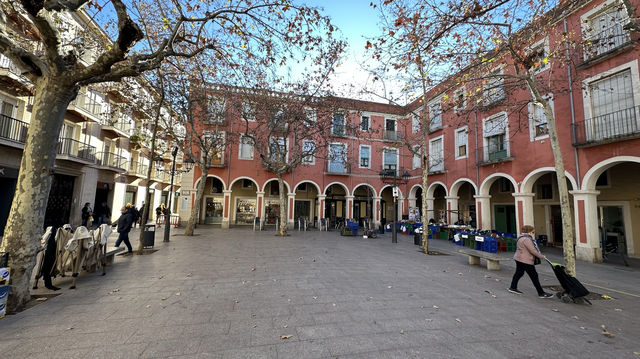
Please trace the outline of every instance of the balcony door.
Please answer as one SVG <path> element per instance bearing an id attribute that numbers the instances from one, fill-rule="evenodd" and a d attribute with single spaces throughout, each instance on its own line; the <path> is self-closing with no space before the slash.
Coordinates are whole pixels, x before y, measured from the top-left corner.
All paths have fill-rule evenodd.
<path id="1" fill-rule="evenodd" d="M 346 145 L 341 143 L 337 144 L 330 144 L 329 151 L 329 171 L 327 172 L 334 173 L 346 173 Z"/>
<path id="2" fill-rule="evenodd" d="M 631 70 L 629 69 L 589 84 L 591 112 L 592 118 L 587 121 L 587 132 L 588 140 L 595 141 L 635 133 L 639 131 L 638 120 L 634 100 L 634 94 Z"/>

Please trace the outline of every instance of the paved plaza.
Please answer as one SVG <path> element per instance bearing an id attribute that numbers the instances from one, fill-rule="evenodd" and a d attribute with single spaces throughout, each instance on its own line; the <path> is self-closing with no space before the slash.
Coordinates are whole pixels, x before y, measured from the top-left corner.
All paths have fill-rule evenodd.
<path id="1" fill-rule="evenodd" d="M 562 303 L 559 299 L 539 299 L 527 276 L 520 280 L 524 296 L 506 292 L 514 268 L 510 262 L 494 273 L 482 266 L 468 266 L 466 257 L 455 253 L 457 247 L 444 241 L 432 240 L 432 248 L 448 255 L 424 256 L 413 243 L 413 237 L 399 235 L 399 243 L 392 245 L 390 233 L 375 239 L 339 236 L 337 232 L 292 232 L 289 238 L 276 237 L 273 231 L 255 232 L 242 228 L 223 229 L 202 226 L 195 237 L 183 237 L 175 230 L 170 243 L 162 243 L 161 232 L 156 235 L 156 253 L 142 256 L 118 256 L 105 277 L 86 273 L 79 277 L 77 290 L 69 290 L 63 278 L 54 280 L 54 284 L 64 285 L 63 293 L 21 313 L 0 319 L 0 356 L 4 358 L 140 358 L 167 357 L 192 358 L 576 358 L 640 358 L 640 268 L 578 262 L 578 276 L 593 291 L 613 298 L 593 301 L 593 306 Z M 548 264 L 538 266 L 543 285 L 559 285 Z M 550 257 L 559 258 L 559 254 L 551 252 Z"/>

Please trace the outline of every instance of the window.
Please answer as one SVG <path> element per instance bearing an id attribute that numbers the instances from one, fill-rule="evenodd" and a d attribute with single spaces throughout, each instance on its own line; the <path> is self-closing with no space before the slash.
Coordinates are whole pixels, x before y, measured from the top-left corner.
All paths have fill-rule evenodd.
<path id="1" fill-rule="evenodd" d="M 440 137 L 433 139 L 429 141 L 429 172 L 439 172 L 444 171 L 444 157 L 443 138 L 441 135 Z"/>
<path id="2" fill-rule="evenodd" d="M 635 110 L 633 75 L 637 79 L 637 73 L 632 75 L 631 69 L 626 69 L 588 84 L 590 118 L 585 121 L 585 128 L 587 139 L 592 141 L 605 139 L 627 134 L 636 133 L 640 131 Z"/>
<path id="3" fill-rule="evenodd" d="M 466 108 L 466 100 L 465 89 L 464 87 L 459 89 L 454 92 L 454 112 L 458 113 Z"/>
<path id="4" fill-rule="evenodd" d="M 528 58 L 530 59 L 531 69 L 534 73 L 538 73 L 546 70 L 550 68 L 549 59 L 549 49 L 548 38 L 544 38 L 530 46 L 527 52 Z"/>
<path id="5" fill-rule="evenodd" d="M 305 109 L 305 117 L 306 115 L 305 123 L 306 121 L 305 125 L 309 127 L 313 125 L 317 122 L 317 113 L 315 109 Z"/>
<path id="6" fill-rule="evenodd" d="M 253 188 L 253 182 L 249 179 L 243 179 L 242 182 L 242 188 L 246 189 Z"/>
<path id="7" fill-rule="evenodd" d="M 345 119 L 344 114 L 334 114 L 332 125 L 332 134 L 335 135 L 340 136 L 344 136 L 345 134 Z"/>
<path id="8" fill-rule="evenodd" d="M 442 128 L 442 115 L 441 98 L 439 98 L 428 105 L 430 124 L 429 128 L 431 132 L 432 131 Z"/>
<path id="9" fill-rule="evenodd" d="M 455 132 L 455 147 L 456 145 L 455 154 L 455 158 L 458 159 L 467 158 L 468 133 L 468 129 L 465 125 L 465 127 L 457 129 Z"/>
<path id="10" fill-rule="evenodd" d="M 501 67 L 490 72 L 487 76 L 488 77 L 483 85 L 483 104 L 487 106 L 491 105 L 503 99 L 504 99 L 504 91 L 503 86 L 504 80 L 501 75 L 504 74 Z"/>
<path id="11" fill-rule="evenodd" d="M 1 108 L 0 107 L 1 114 L 5 116 L 14 118 L 16 117 L 17 103 L 18 102 L 10 102 L 4 98 L 0 98 Z"/>
<path id="12" fill-rule="evenodd" d="M 360 130 L 363 131 L 369 131 L 370 127 L 370 117 L 368 116 L 361 116 L 360 126 Z"/>
<path id="13" fill-rule="evenodd" d="M 504 193 L 508 193 L 513 192 L 513 187 L 511 181 L 506 178 L 502 177 L 498 179 L 499 183 L 499 192 Z"/>
<path id="14" fill-rule="evenodd" d="M 359 150 L 359 167 L 362 168 L 370 168 L 371 151 L 371 147 L 366 145 L 360 145 Z"/>
<path id="15" fill-rule="evenodd" d="M 223 155 L 225 144 L 225 132 L 223 131 L 214 132 L 210 131 L 203 132 L 203 138 L 201 158 L 204 162 L 204 151 L 209 151 L 210 155 L 210 164 L 215 165 L 223 165 Z"/>
<path id="16" fill-rule="evenodd" d="M 547 138 L 549 133 L 548 128 L 548 119 L 544 112 L 544 108 L 542 104 L 537 102 L 533 102 L 528 104 L 529 110 L 529 115 L 530 137 L 532 141 L 538 139 Z M 551 107 L 553 112 L 553 99 L 551 94 L 545 97 Z"/>
<path id="17" fill-rule="evenodd" d="M 388 131 L 396 131 L 396 120 L 394 119 L 387 119 L 389 118 L 385 119 L 385 130 Z"/>
<path id="18" fill-rule="evenodd" d="M 416 133 L 420 131 L 421 125 L 421 120 L 420 116 L 413 116 L 412 121 L 412 133 Z"/>
<path id="19" fill-rule="evenodd" d="M 226 117 L 226 101 L 222 98 L 212 98 L 208 105 L 207 112 L 207 116 L 205 122 L 210 123 L 220 123 L 224 121 Z"/>
<path id="20" fill-rule="evenodd" d="M 329 153 L 328 172 L 333 173 L 343 174 L 347 173 L 347 157 L 346 144 L 342 143 L 332 143 L 329 147 Z"/>
<path id="21" fill-rule="evenodd" d="M 287 141 L 283 138 L 277 138 L 271 137 L 269 145 L 270 161 L 272 162 L 283 163 L 287 161 L 288 154 L 287 151 Z"/>
<path id="22" fill-rule="evenodd" d="M 609 170 L 605 171 L 597 178 L 595 187 L 598 188 L 604 188 L 609 187 Z"/>
<path id="23" fill-rule="evenodd" d="M 484 148 L 484 153 L 483 153 L 485 161 L 493 161 L 502 159 L 508 157 L 508 141 L 506 141 L 507 127 L 507 117 L 505 113 L 501 113 L 484 120 L 483 126 Z"/>
<path id="24" fill-rule="evenodd" d="M 398 162 L 398 150 L 394 148 L 385 148 L 383 151 L 383 169 L 388 169 L 397 170 Z"/>
<path id="25" fill-rule="evenodd" d="M 553 199 L 553 188 L 552 184 L 543 184 L 539 184 L 539 185 L 537 193 L 537 199 L 544 200 L 549 200 Z"/>
<path id="26" fill-rule="evenodd" d="M 303 156 L 302 163 L 305 164 L 315 164 L 315 142 L 311 140 L 303 140 L 302 145 Z"/>
<path id="27" fill-rule="evenodd" d="M 254 159 L 254 149 L 253 140 L 249 137 L 245 136 L 241 136 L 240 138 L 239 153 L 239 159 L 250 160 Z"/>
<path id="28" fill-rule="evenodd" d="M 625 8 L 621 2 L 617 1 L 611 6 L 607 6 L 612 3 L 602 5 L 585 14 L 581 18 L 583 26 L 582 28 L 584 40 L 584 58 L 587 60 L 615 49 L 629 42 L 630 40 L 629 32 L 624 27 L 628 20 L 628 15 Z"/>
<path id="29" fill-rule="evenodd" d="M 280 192 L 279 189 L 279 185 L 278 181 L 271 181 L 269 186 L 270 188 L 270 195 L 273 196 L 279 196 Z"/>
<path id="30" fill-rule="evenodd" d="M 413 147 L 412 167 L 414 169 L 422 168 L 421 167 L 421 159 L 422 153 L 421 146 L 417 145 Z"/>
<path id="31" fill-rule="evenodd" d="M 255 121 L 256 117 L 256 115 L 255 104 L 253 104 L 249 102 L 242 102 L 242 118 L 246 121 Z"/>

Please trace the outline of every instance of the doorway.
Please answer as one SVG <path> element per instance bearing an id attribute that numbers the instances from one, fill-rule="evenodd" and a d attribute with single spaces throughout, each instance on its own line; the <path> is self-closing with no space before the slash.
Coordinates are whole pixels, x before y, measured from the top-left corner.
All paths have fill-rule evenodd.
<path id="1" fill-rule="evenodd" d="M 495 231 L 501 232 L 517 234 L 515 209 L 515 205 L 494 205 L 495 221 Z"/>
<path id="2" fill-rule="evenodd" d="M 600 229 L 603 247 L 617 247 L 617 253 L 627 254 L 625 236 L 625 228 L 623 208 L 622 206 L 615 206 L 607 205 L 607 206 L 598 206 L 598 221 Z"/>
<path id="3" fill-rule="evenodd" d="M 294 210 L 294 219 L 299 219 L 297 218 L 304 217 L 307 221 L 312 218 L 311 217 L 311 201 L 309 200 L 297 200 L 295 201 Z"/>
<path id="4" fill-rule="evenodd" d="M 560 205 L 551 205 L 550 208 L 551 221 L 553 240 L 554 245 L 562 245 L 563 239 L 562 220 L 561 209 Z"/>
<path id="5" fill-rule="evenodd" d="M 66 175 L 56 174 L 53 177 L 51 189 L 49 195 L 44 222 L 44 228 L 51 226 L 58 227 L 70 223 L 70 217 L 73 193 L 75 177 Z M 76 218 L 80 223 L 81 218 Z M 84 206 L 83 202 L 80 206 Z"/>
<path id="6" fill-rule="evenodd" d="M 223 215 L 223 198 L 219 197 L 206 197 L 205 202 L 205 224 L 221 224 Z"/>

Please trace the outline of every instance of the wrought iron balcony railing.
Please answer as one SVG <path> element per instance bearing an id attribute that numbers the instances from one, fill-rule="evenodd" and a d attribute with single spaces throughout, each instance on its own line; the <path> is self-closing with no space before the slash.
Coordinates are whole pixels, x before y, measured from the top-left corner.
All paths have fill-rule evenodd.
<path id="1" fill-rule="evenodd" d="M 401 141 L 402 139 L 402 133 L 399 131 L 384 130 L 383 133 L 383 140 L 394 141 Z"/>
<path id="2" fill-rule="evenodd" d="M 477 165 L 481 166 L 494 163 L 505 162 L 513 160 L 513 157 L 506 143 L 498 143 L 500 144 L 495 144 L 478 148 L 478 152 Z"/>
<path id="3" fill-rule="evenodd" d="M 67 157 L 70 159 L 74 159 L 96 163 L 96 147 L 86 144 L 74 139 L 68 138 L 59 138 L 57 149 L 57 154 L 63 157 Z"/>
<path id="4" fill-rule="evenodd" d="M 604 142 L 610 142 L 640 135 L 640 106 L 636 106 L 587 119 L 574 123 L 575 137 L 574 146 L 584 146 Z"/>
<path id="5" fill-rule="evenodd" d="M 326 173 L 329 174 L 333 174 L 346 175 L 351 173 L 351 164 L 347 161 L 349 160 L 345 159 L 341 161 L 339 160 L 331 160 L 327 161 Z"/>
<path id="6" fill-rule="evenodd" d="M 617 24 L 602 30 L 585 38 L 584 43 L 584 56 L 585 60 L 589 60 L 603 54 L 622 46 L 630 41 L 630 36 L 628 31 L 624 29 L 622 24 Z"/>
<path id="7" fill-rule="evenodd" d="M 0 139 L 11 141 L 23 145 L 26 141 L 29 124 L 25 122 L 21 121 L 5 115 L 0 115 Z"/>
<path id="8" fill-rule="evenodd" d="M 119 169 L 126 171 L 128 167 L 128 163 L 127 159 L 123 156 L 110 152 L 99 152 L 97 155 L 99 162 L 98 162 L 101 166 Z"/>

